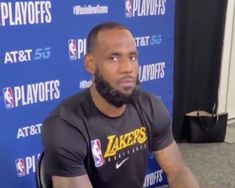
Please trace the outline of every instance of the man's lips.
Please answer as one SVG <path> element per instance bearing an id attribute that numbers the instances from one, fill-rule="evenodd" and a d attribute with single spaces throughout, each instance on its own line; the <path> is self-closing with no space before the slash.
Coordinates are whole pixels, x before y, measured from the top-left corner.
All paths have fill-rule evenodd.
<path id="1" fill-rule="evenodd" d="M 128 76 L 130 77 L 125 77 L 121 79 L 120 79 L 118 83 L 123 86 L 126 87 L 130 87 L 134 86 L 136 82 L 135 78 Z"/>

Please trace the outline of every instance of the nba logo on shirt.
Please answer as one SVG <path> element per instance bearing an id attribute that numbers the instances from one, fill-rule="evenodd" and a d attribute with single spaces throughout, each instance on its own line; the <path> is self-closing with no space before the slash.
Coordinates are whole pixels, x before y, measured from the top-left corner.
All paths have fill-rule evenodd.
<path id="1" fill-rule="evenodd" d="M 7 88 L 3 88 L 3 94 L 5 103 L 5 107 L 8 109 L 14 108 L 14 102 L 12 88 L 10 87 L 5 87 Z"/>
<path id="2" fill-rule="evenodd" d="M 98 167 L 102 166 L 105 162 L 104 158 L 103 157 L 101 147 L 101 143 L 99 139 L 94 139 L 96 140 L 91 140 L 91 148 L 93 157 L 95 164 L 96 167 Z"/>
<path id="3" fill-rule="evenodd" d="M 126 0 L 125 3 L 125 9 L 126 17 L 131 17 L 132 15 L 132 0 Z"/>
<path id="4" fill-rule="evenodd" d="M 26 171 L 25 168 L 26 170 L 23 158 L 19 158 L 21 159 L 18 159 L 15 161 L 17 173 L 18 177 L 21 177 L 26 175 Z"/>
<path id="5" fill-rule="evenodd" d="M 68 40 L 68 42 L 69 56 L 70 60 L 76 60 L 78 57 L 77 43 L 75 39 L 72 39 Z"/>

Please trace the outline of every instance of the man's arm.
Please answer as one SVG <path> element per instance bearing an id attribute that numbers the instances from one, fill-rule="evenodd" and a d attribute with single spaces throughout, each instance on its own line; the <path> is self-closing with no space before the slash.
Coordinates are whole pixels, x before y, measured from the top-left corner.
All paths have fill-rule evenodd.
<path id="1" fill-rule="evenodd" d="M 65 177 L 53 176 L 52 178 L 53 184 L 53 188 L 92 188 L 91 182 L 90 181 L 88 175 L 81 175 L 83 176 L 69 177 Z"/>
<path id="2" fill-rule="evenodd" d="M 188 167 L 184 163 L 176 143 L 174 142 L 165 148 L 161 150 L 157 151 L 154 152 L 156 160 L 167 176 L 169 185 L 172 188 L 199 188 L 199 185 L 196 179 Z"/>

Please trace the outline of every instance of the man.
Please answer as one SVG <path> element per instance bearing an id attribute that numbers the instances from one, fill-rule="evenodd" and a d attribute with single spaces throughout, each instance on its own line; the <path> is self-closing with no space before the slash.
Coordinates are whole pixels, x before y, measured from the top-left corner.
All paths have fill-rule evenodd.
<path id="1" fill-rule="evenodd" d="M 147 160 L 149 150 L 153 151 L 156 159 L 166 174 L 171 188 L 195 188 L 199 187 L 197 182 L 191 172 L 185 165 L 182 160 L 178 149 L 172 135 L 169 117 L 165 108 L 159 99 L 140 90 L 138 84 L 138 56 L 134 38 L 128 29 L 121 25 L 116 23 L 104 23 L 97 26 L 90 31 L 87 41 L 87 53 L 84 60 L 86 70 L 92 75 L 93 83 L 90 88 L 68 99 L 53 111 L 42 127 L 42 139 L 44 147 L 46 163 L 48 172 L 52 177 L 54 188 L 88 188 L 93 187 L 112 188 L 139 188 L 143 187 L 144 178 L 146 170 Z"/>

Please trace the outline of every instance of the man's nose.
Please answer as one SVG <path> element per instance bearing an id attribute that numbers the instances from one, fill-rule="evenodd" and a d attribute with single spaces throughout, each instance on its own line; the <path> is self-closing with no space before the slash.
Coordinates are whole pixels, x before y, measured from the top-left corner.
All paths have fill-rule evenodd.
<path id="1" fill-rule="evenodd" d="M 129 73 L 133 72 L 134 66 L 134 62 L 132 62 L 127 58 L 123 58 L 125 59 L 122 59 L 120 63 L 119 70 L 121 73 Z"/>

